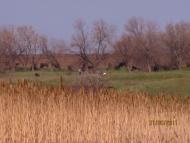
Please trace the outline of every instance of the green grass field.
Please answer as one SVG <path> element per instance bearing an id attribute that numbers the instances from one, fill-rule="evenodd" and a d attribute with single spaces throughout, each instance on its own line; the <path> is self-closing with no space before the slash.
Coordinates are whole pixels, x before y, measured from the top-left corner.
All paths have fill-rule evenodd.
<path id="1" fill-rule="evenodd" d="M 100 82 L 106 85 L 113 87 L 118 90 L 127 91 L 134 91 L 147 92 L 153 95 L 163 93 L 167 93 L 175 95 L 190 95 L 190 71 L 186 70 L 176 71 L 166 71 L 154 73 L 134 72 L 130 73 L 123 69 L 124 70 L 117 71 L 113 70 L 107 71 L 108 74 L 104 77 L 100 79 L 99 78 Z M 36 77 L 34 76 L 34 72 L 25 72 L 5 73 L 1 73 L 0 76 L 0 80 L 3 81 L 14 82 L 20 79 L 25 79 L 39 81 L 46 85 L 58 85 L 60 82 L 60 78 L 62 75 L 65 86 L 66 85 L 79 85 L 80 83 L 80 79 L 81 77 L 75 72 L 61 71 L 54 72 L 50 71 L 39 71 L 40 77 Z M 91 82 L 95 82 L 96 77 L 93 77 L 95 78 L 89 80 L 91 80 Z"/>

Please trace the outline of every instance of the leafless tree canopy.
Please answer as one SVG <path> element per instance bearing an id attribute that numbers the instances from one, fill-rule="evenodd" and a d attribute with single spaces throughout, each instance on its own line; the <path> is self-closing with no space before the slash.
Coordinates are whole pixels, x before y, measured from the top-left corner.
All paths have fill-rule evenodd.
<path id="1" fill-rule="evenodd" d="M 126 62 L 130 70 L 130 66 L 139 66 L 149 72 L 153 70 L 157 66 L 170 66 L 167 68 L 173 68 L 178 69 L 188 65 L 190 40 L 189 38 L 190 28 L 189 23 L 182 22 L 174 24 L 168 24 L 165 29 L 165 31 L 160 30 L 158 25 L 154 22 L 149 21 L 145 21 L 140 18 L 131 18 L 125 26 L 125 33 L 115 44 L 115 49 L 116 53 L 122 58 L 122 60 Z"/>
<path id="2" fill-rule="evenodd" d="M 36 70 L 37 68 L 37 64 L 41 59 L 45 57 L 51 61 L 52 64 L 54 62 L 50 60 L 54 58 L 53 54 L 50 49 L 48 44 L 48 40 L 46 37 L 35 32 L 32 27 L 28 26 L 22 26 L 20 27 L 3 27 L 0 31 L 0 66 L 1 70 L 15 70 L 16 66 L 19 64 L 26 70 L 27 69 Z"/>
<path id="3" fill-rule="evenodd" d="M 89 65 L 93 67 L 96 67 L 105 59 L 105 55 L 107 50 L 109 51 L 109 47 L 110 49 L 112 45 L 112 38 L 114 31 L 113 26 L 110 25 L 105 22 L 106 21 L 101 20 L 94 23 L 91 30 L 87 30 L 86 26 L 83 21 L 79 20 L 81 21 L 77 21 L 75 25 L 75 34 L 73 35 L 72 42 L 72 47 L 78 48 L 82 62 L 87 65 Z"/>
<path id="4" fill-rule="evenodd" d="M 168 24 L 165 29 L 164 38 L 165 45 L 169 48 L 170 52 L 171 62 L 172 60 L 172 65 L 178 67 L 176 68 L 180 68 L 186 65 L 190 55 L 189 51 L 190 45 L 190 23 L 180 22 L 181 23 L 173 24 Z"/>
<path id="5" fill-rule="evenodd" d="M 45 36 L 38 33 L 31 26 L 5 27 L 0 27 L 0 71 L 9 70 L 15 71 L 19 64 L 25 69 L 29 69 L 34 70 L 38 69 L 37 65 L 41 62 L 45 64 L 43 60 L 46 59 L 51 66 L 57 68 L 61 68 L 61 61 L 58 59 L 66 54 L 70 54 L 72 58 L 79 56 L 80 62 L 84 67 L 90 67 L 95 69 L 101 65 L 103 65 L 110 55 L 111 62 L 115 58 L 116 63 L 127 66 L 127 67 L 131 72 L 133 68 L 151 72 L 152 71 L 157 71 L 162 69 L 166 70 L 173 69 L 177 69 L 190 67 L 190 22 L 180 22 L 167 24 L 163 30 L 160 29 L 156 22 L 150 21 L 143 20 L 145 19 L 133 17 L 125 24 L 123 34 L 119 37 L 115 37 L 115 27 L 107 23 L 103 20 L 96 21 L 90 25 L 85 24 L 85 22 L 81 20 L 76 21 L 72 38 L 68 45 L 64 40 L 50 40 Z"/>

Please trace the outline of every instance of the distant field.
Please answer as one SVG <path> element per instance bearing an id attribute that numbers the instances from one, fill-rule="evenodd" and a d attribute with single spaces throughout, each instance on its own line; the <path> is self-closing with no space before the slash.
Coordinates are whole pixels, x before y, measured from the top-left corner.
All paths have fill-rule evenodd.
<path id="1" fill-rule="evenodd" d="M 176 71 L 171 71 L 154 73 L 132 72 L 130 73 L 125 70 L 115 71 L 116 70 L 111 70 L 106 72 L 108 73 L 105 77 L 97 79 L 97 77 L 93 75 L 89 75 L 88 77 L 88 81 L 91 85 L 95 82 L 99 84 L 100 83 L 107 86 L 112 87 L 118 90 L 127 91 L 138 91 L 147 92 L 151 94 L 158 94 L 162 93 L 180 95 L 190 95 L 190 71 L 186 70 Z M 25 79 L 39 81 L 46 85 L 58 85 L 60 82 L 60 77 L 62 76 L 64 84 L 66 85 L 70 85 L 75 86 L 80 85 L 81 78 L 83 78 L 83 76 L 79 76 L 77 72 L 59 71 L 55 72 L 51 71 L 39 71 L 40 76 L 35 78 L 34 73 L 36 72 L 20 72 L 10 73 L 0 74 L 0 80 L 11 82 L 14 82 L 21 79 Z M 87 82 L 85 79 L 83 82 Z"/>

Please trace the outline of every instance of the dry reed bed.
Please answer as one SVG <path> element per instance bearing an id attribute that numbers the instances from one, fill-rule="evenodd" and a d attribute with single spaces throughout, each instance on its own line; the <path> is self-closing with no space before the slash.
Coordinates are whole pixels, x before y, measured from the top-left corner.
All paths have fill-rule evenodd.
<path id="1" fill-rule="evenodd" d="M 179 96 L 159 95 L 161 96 L 150 96 L 143 93 L 121 93 L 118 91 L 103 89 L 88 89 L 88 91 L 82 88 L 79 90 L 73 90 L 67 87 L 51 87 L 43 86 L 37 83 L 30 83 L 25 81 L 14 84 L 0 83 L 0 142 L 4 143 L 73 143 L 137 143 L 143 142 L 144 143 L 159 143 L 157 142 L 166 143 L 190 143 L 190 97 L 182 98 Z M 177 125 L 150 125 L 150 120 L 155 120 L 177 120 Z"/>

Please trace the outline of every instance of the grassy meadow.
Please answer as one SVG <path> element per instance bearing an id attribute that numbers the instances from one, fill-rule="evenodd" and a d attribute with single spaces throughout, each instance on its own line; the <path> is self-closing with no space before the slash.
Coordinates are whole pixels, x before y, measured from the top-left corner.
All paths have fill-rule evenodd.
<path id="1" fill-rule="evenodd" d="M 125 69 L 117 71 L 116 70 L 112 70 L 106 71 L 107 75 L 103 77 L 99 78 L 98 77 L 93 75 L 85 76 L 79 76 L 77 72 L 61 71 L 54 72 L 50 71 L 37 71 L 40 75 L 39 77 L 35 77 L 34 74 L 36 72 L 18 72 L 12 73 L 0 74 L 0 81 L 15 82 L 18 80 L 25 79 L 34 81 L 38 81 L 44 84 L 45 85 L 58 85 L 60 81 L 60 77 L 62 77 L 64 84 L 70 86 L 77 86 L 81 85 L 81 81 L 83 81 L 83 85 L 84 83 L 93 85 L 94 84 L 101 84 L 105 86 L 111 87 L 118 90 L 123 91 L 147 92 L 148 93 L 154 95 L 162 93 L 176 95 L 183 95 L 187 96 L 190 95 L 190 71 L 186 70 L 176 71 L 167 71 L 147 73 L 141 72 L 133 72 L 129 73 Z"/>

